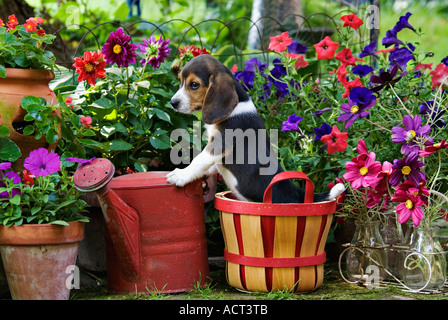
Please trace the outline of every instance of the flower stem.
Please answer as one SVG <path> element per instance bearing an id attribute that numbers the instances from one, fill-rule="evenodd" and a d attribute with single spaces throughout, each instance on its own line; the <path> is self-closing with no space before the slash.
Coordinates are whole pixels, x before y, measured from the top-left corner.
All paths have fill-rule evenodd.
<path id="1" fill-rule="evenodd" d="M 400 97 L 398 96 L 393 87 L 390 83 L 389 85 L 392 90 L 392 91 L 397 98 L 400 103 L 408 114 L 412 116 L 411 112 L 407 109 Z"/>

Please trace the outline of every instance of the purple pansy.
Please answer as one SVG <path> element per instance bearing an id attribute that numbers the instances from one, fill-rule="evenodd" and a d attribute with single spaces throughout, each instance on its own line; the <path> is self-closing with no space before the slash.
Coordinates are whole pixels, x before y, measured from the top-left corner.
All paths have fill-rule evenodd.
<path id="1" fill-rule="evenodd" d="M 139 61 L 143 65 L 150 63 L 154 71 L 155 70 L 160 67 L 161 63 L 164 62 L 164 59 L 169 56 L 170 49 L 169 46 L 170 39 L 164 40 L 160 37 L 157 41 L 154 34 L 148 39 L 142 39 L 143 43 L 138 45 L 139 49 L 141 53 L 141 57 L 144 57 Z"/>
<path id="2" fill-rule="evenodd" d="M 105 58 L 107 63 L 111 65 L 115 64 L 119 67 L 123 67 L 127 68 L 131 64 L 136 62 L 137 53 L 135 52 L 138 47 L 137 45 L 131 43 L 131 38 L 129 35 L 125 34 L 122 28 L 118 28 L 115 32 L 111 32 L 106 42 L 102 48 L 102 52 Z"/>
<path id="3" fill-rule="evenodd" d="M 432 139 L 427 136 L 431 130 L 430 126 L 426 125 L 422 126 L 422 119 L 418 114 L 413 118 L 409 115 L 405 115 L 403 118 L 404 129 L 403 127 L 395 126 L 392 129 L 392 141 L 396 143 L 403 143 L 401 149 L 401 153 L 405 154 L 409 154 L 413 152 L 418 152 L 419 148 L 416 142 L 417 139 L 430 141 Z"/>
<path id="4" fill-rule="evenodd" d="M 332 127 L 328 124 L 325 121 L 321 126 L 320 128 L 316 127 L 314 128 L 315 134 L 316 132 L 315 141 L 319 141 L 322 137 L 323 136 L 331 133 L 332 131 Z"/>
<path id="5" fill-rule="evenodd" d="M 23 167 L 29 170 L 31 174 L 37 176 L 35 177 L 42 176 L 47 176 L 53 173 L 57 172 L 61 170 L 61 163 L 59 155 L 55 153 L 49 152 L 44 148 L 40 148 L 30 152 L 28 157 L 24 161 Z"/>
<path id="6" fill-rule="evenodd" d="M 399 184 L 402 180 L 404 178 L 413 182 L 415 186 L 419 186 L 420 182 L 425 181 L 425 175 L 419 168 L 425 165 L 424 163 L 418 160 L 418 152 L 411 152 L 410 154 L 400 159 L 395 159 L 392 167 L 393 171 L 391 175 L 389 181 L 391 185 L 395 186 Z"/>
<path id="7" fill-rule="evenodd" d="M 288 117 L 288 120 L 283 122 L 281 131 L 300 131 L 300 129 L 298 127 L 299 122 L 303 120 L 303 118 L 294 114 L 293 114 Z"/>
<path id="8" fill-rule="evenodd" d="M 361 77 L 361 78 L 365 76 L 374 71 L 374 70 L 371 66 L 367 65 L 357 65 L 352 69 L 352 73 L 357 75 Z"/>
<path id="9" fill-rule="evenodd" d="M 350 93 L 348 97 L 348 103 L 341 104 L 341 110 L 345 112 L 339 116 L 337 120 L 342 122 L 346 122 L 345 128 L 347 129 L 351 127 L 356 119 L 366 117 L 371 111 L 365 111 L 369 109 L 376 103 L 376 98 L 368 88 L 362 87 L 355 87 Z"/>
<path id="10" fill-rule="evenodd" d="M 373 56 L 378 57 L 378 55 L 376 51 L 377 43 L 378 42 L 374 41 L 366 45 L 362 51 L 359 56 L 361 58 L 368 56 Z"/>

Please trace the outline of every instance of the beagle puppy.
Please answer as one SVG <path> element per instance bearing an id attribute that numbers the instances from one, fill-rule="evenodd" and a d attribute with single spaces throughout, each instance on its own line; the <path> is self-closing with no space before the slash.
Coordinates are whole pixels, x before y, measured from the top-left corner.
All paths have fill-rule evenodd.
<path id="1" fill-rule="evenodd" d="M 243 201 L 262 202 L 265 190 L 275 175 L 283 171 L 271 146 L 263 121 L 258 114 L 255 106 L 246 92 L 236 80 L 230 70 L 210 55 L 201 55 L 194 58 L 185 65 L 180 74 L 180 88 L 171 99 L 171 103 L 174 109 L 180 112 L 188 114 L 202 110 L 202 116 L 208 135 L 208 143 L 202 152 L 193 159 L 189 166 L 183 169 L 177 169 L 167 174 L 167 181 L 180 187 L 198 179 L 219 172 L 222 176 L 227 186 L 238 199 Z M 291 181 L 287 180 L 276 183 L 273 188 L 272 199 L 274 203 L 304 203 L 304 190 L 298 187 Z M 314 202 L 326 201 L 335 198 L 342 193 L 345 189 L 343 184 L 338 184 L 329 191 L 314 194 Z"/>

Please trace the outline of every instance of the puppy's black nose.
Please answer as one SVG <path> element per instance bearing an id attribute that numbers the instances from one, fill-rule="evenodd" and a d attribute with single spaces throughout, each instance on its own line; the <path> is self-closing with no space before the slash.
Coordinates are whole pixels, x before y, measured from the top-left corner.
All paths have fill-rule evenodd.
<path id="1" fill-rule="evenodd" d="M 170 102 L 174 109 L 178 109 L 180 101 L 177 99 L 172 99 Z"/>

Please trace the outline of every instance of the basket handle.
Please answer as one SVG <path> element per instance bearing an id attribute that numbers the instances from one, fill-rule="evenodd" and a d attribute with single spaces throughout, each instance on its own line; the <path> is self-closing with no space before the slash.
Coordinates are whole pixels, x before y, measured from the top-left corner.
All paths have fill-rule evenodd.
<path id="1" fill-rule="evenodd" d="M 263 199 L 263 203 L 272 203 L 272 191 L 273 185 L 281 181 L 292 179 L 299 179 L 306 180 L 305 192 L 304 203 L 313 203 L 314 195 L 314 185 L 312 181 L 302 172 L 296 171 L 285 171 L 287 172 L 282 172 L 278 174 L 273 178 L 268 186 L 265 191 Z"/>

